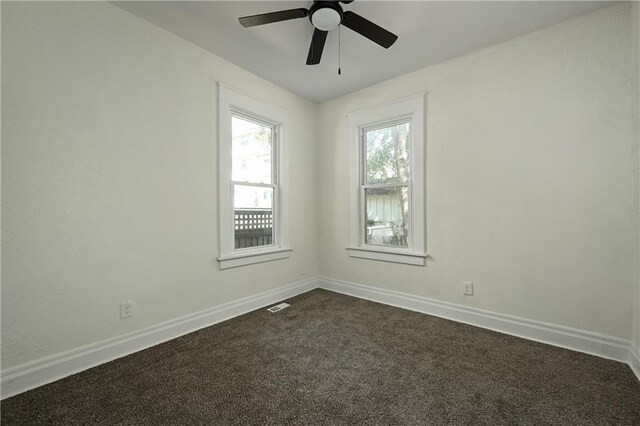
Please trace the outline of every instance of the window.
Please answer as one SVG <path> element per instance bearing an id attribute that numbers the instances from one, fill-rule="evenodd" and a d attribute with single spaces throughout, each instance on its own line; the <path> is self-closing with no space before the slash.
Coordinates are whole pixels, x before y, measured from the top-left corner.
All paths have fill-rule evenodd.
<path id="1" fill-rule="evenodd" d="M 281 169 L 283 139 L 289 114 L 279 108 L 254 99 L 223 85 L 219 85 L 219 222 L 220 254 L 218 258 L 221 269 L 280 259 L 288 257 L 291 250 L 286 243 L 286 223 L 284 219 L 284 208 L 283 173 Z"/>
<path id="2" fill-rule="evenodd" d="M 424 150 L 423 111 L 424 97 L 421 95 L 404 100 L 354 113 L 349 115 L 350 171 L 350 243 L 348 248 L 350 256 L 355 257 L 424 266 L 426 256 L 425 242 L 424 189 Z"/>
<path id="3" fill-rule="evenodd" d="M 396 123 L 387 123 L 362 130 L 363 169 L 364 174 L 363 182 L 365 213 L 365 243 L 373 245 L 399 247 L 408 247 L 409 231 L 409 213 L 408 209 L 410 189 L 409 147 L 410 121 L 407 117 Z"/>

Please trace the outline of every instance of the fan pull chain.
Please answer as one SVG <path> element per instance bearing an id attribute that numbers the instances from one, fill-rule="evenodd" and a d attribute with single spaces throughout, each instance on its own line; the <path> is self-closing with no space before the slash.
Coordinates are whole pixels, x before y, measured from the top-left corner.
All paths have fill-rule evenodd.
<path id="1" fill-rule="evenodd" d="M 338 58 L 339 64 L 338 71 L 338 75 L 341 75 L 341 35 L 340 26 L 338 26 L 338 30 L 339 48 L 339 53 Z"/>

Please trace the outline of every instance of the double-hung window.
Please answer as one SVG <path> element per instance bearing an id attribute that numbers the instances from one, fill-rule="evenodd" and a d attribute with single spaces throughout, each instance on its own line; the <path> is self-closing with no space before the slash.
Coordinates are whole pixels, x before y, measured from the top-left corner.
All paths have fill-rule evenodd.
<path id="1" fill-rule="evenodd" d="M 221 269 L 286 258 L 291 250 L 286 243 L 286 223 L 284 219 L 284 199 L 282 161 L 283 138 L 288 120 L 288 113 L 280 108 L 252 98 L 226 86 L 219 85 L 219 221 L 220 251 L 219 260 Z"/>
<path id="2" fill-rule="evenodd" d="M 424 146 L 424 97 L 420 95 L 407 99 L 349 114 L 350 172 L 350 243 L 348 248 L 350 256 L 354 257 L 424 266 L 426 255 L 425 239 Z"/>

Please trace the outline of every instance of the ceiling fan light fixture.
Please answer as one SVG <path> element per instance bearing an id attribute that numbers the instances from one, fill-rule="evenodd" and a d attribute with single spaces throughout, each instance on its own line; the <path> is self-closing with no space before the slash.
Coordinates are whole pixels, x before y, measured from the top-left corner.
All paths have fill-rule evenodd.
<path id="1" fill-rule="evenodd" d="M 311 16 L 311 21 L 314 27 L 320 30 L 325 31 L 330 31 L 338 27 L 342 20 L 342 15 L 336 10 L 330 7 L 323 7 L 315 10 Z"/>
<path id="2" fill-rule="evenodd" d="M 309 9 L 302 8 L 283 10 L 254 15 L 239 17 L 240 24 L 246 28 L 279 22 L 308 17 L 314 28 L 306 65 L 319 65 L 328 33 L 342 25 L 351 30 L 365 37 L 384 48 L 388 48 L 396 42 L 398 36 L 352 11 L 344 11 L 339 3 L 349 4 L 354 0 L 313 0 L 313 3 Z"/>

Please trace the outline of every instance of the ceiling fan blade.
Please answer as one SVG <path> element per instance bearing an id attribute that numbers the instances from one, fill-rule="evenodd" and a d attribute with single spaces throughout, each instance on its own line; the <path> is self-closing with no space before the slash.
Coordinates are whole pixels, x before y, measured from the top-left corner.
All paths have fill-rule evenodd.
<path id="1" fill-rule="evenodd" d="M 310 47 L 306 64 L 309 65 L 315 65 L 320 63 L 320 61 L 325 43 L 328 33 L 327 31 L 317 30 L 319 29 L 314 29 Z"/>
<path id="2" fill-rule="evenodd" d="M 389 48 L 397 40 L 398 36 L 392 33 L 372 22 L 351 11 L 345 11 L 342 23 L 345 26 L 367 38 L 385 48 Z"/>
<path id="3" fill-rule="evenodd" d="M 255 15 L 240 17 L 239 20 L 240 24 L 246 27 L 250 27 L 272 23 L 288 20 L 306 17 L 309 13 L 307 9 L 301 8 L 296 9 L 292 9 Z"/>

